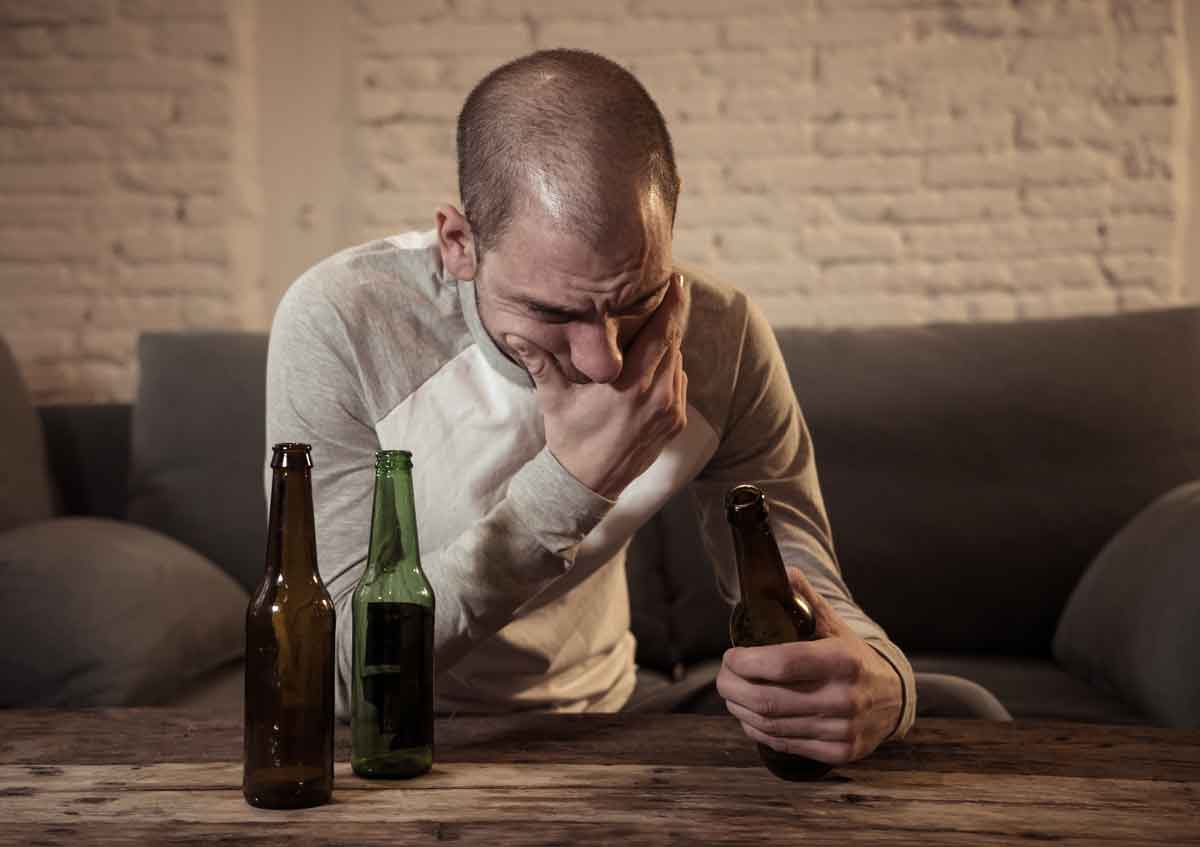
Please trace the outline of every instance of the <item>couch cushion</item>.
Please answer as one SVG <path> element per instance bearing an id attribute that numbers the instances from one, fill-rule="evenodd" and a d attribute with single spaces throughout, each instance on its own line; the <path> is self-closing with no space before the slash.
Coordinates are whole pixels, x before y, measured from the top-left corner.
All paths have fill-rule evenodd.
<path id="1" fill-rule="evenodd" d="M 267 460 L 265 440 L 265 376 L 267 341 L 266 334 L 227 333 L 144 334 L 139 343 L 140 381 L 133 415 L 129 518 L 189 544 L 225 570 L 250 591 L 261 580 L 264 566 L 267 508 L 262 484 Z"/>
<path id="2" fill-rule="evenodd" d="M 1064 611 L 1054 641 L 1054 653 L 1064 665 L 1094 685 L 1124 697 L 1167 726 L 1200 728 L 1200 591 L 1200 480 L 1174 489 L 1139 514 L 1106 546 L 1078 583 Z"/>
<path id="3" fill-rule="evenodd" d="M 1012 721 L 1012 715 L 993 693 L 977 682 L 960 676 L 942 673 L 918 672 L 915 676 L 917 691 L 917 717 L 960 718 Z"/>
<path id="4" fill-rule="evenodd" d="M 167 537 L 133 524 L 93 518 L 56 518 L 0 533 L 0 681 L 0 706 L 51 707 L 151 704 L 171 698 L 193 678 L 242 654 L 248 593 L 202 556 Z"/>
<path id="5" fill-rule="evenodd" d="M 54 494 L 40 421 L 21 376 L 18 366 L 5 340 L 0 336 L 0 444 L 4 445 L 3 472 L 0 476 L 0 531 L 48 518 L 54 514 Z"/>
<path id="6" fill-rule="evenodd" d="M 223 665 L 208 673 L 196 678 L 175 697 L 161 704 L 172 708 L 200 714 L 210 719 L 227 720 L 231 722 L 241 721 L 244 716 L 244 694 L 245 686 L 244 657 Z"/>
<path id="7" fill-rule="evenodd" d="M 908 654 L 919 680 L 923 674 L 948 674 L 974 681 L 990 691 L 1016 719 L 1056 719 L 1102 723 L 1145 724 L 1148 719 L 1127 703 L 1081 681 L 1048 659 L 967 654 Z"/>
<path id="8" fill-rule="evenodd" d="M 636 639 L 636 662 L 639 668 L 649 668 L 669 677 L 680 660 L 678 647 L 674 641 L 662 547 L 661 518 L 656 516 L 635 533 L 626 551 L 626 577 L 630 600 L 630 628 Z"/>
<path id="9" fill-rule="evenodd" d="M 1052 321 L 837 330 L 781 329 L 779 338 L 801 406 L 812 431 L 823 491 L 843 572 L 857 600 L 905 650 L 966 650 L 1048 656 L 1055 627 L 1068 595 L 1090 561 L 1130 517 L 1159 495 L 1200 473 L 1200 308 L 1186 308 Z"/>
<path id="10" fill-rule="evenodd" d="M 730 607 L 720 596 L 712 560 L 703 542 L 694 499 L 689 489 L 685 489 L 670 500 L 656 516 L 636 533 L 627 551 L 626 565 L 631 607 L 631 628 L 637 640 L 637 661 L 640 666 L 652 668 L 679 679 L 685 668 L 707 659 L 719 658 L 730 645 L 728 631 Z"/>

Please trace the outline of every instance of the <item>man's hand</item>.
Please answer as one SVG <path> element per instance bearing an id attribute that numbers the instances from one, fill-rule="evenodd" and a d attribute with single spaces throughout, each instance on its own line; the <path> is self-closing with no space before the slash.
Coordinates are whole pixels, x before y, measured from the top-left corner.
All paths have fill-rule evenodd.
<path id="1" fill-rule="evenodd" d="M 894 730 L 902 710 L 902 690 L 899 676 L 890 663 L 851 630 L 824 599 L 812 589 L 798 569 L 787 568 L 793 590 L 808 601 L 815 614 L 817 641 L 727 649 L 717 680 L 718 692 L 725 698 L 728 711 L 740 720 L 745 735 L 778 751 L 800 755 L 838 766 L 868 756 Z"/>
<path id="2" fill-rule="evenodd" d="M 682 364 L 681 344 L 688 302 L 680 275 L 675 274 L 658 309 L 637 334 L 626 353 L 620 375 L 611 383 L 575 384 L 565 377 L 553 356 L 525 341 L 510 341 L 535 383 L 538 403 L 543 415 L 547 445 L 562 466 L 588 488 L 612 500 L 655 461 L 665 445 L 686 426 L 687 377 Z"/>

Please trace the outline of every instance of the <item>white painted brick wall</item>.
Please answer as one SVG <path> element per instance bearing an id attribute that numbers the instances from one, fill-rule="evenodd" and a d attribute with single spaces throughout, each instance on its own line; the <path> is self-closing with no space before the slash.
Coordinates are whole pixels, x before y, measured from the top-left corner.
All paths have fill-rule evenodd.
<path id="1" fill-rule="evenodd" d="M 342 130 L 351 156 L 345 204 L 353 240 L 430 224 L 436 203 L 455 200 L 453 121 L 469 87 L 496 64 L 537 47 L 568 46 L 596 49 L 628 65 L 643 80 L 670 119 L 684 182 L 675 243 L 679 259 L 700 263 L 755 294 L 778 324 L 828 325 L 1000 320 L 1155 307 L 1179 300 L 1182 289 L 1173 258 L 1185 139 L 1177 136 L 1186 77 L 1179 25 L 1182 0 L 738 0 L 344 0 L 349 48 Z M 253 19 L 255 4 L 232 0 L 0 0 L 0 323 L 40 401 L 128 398 L 135 337 L 143 329 L 265 325 L 272 303 L 262 301 L 257 190 Z"/>
<path id="2" fill-rule="evenodd" d="M 402 30 L 389 3 L 363 4 L 358 23 L 364 31 L 387 9 L 388 34 L 361 37 L 361 92 L 372 105 L 354 132 L 367 157 L 360 186 L 361 238 L 430 223 L 433 205 L 454 196 L 451 132 L 455 112 L 472 83 L 495 63 L 532 47 L 573 46 L 597 50 L 628 64 L 650 89 L 671 122 L 684 184 L 675 242 L 677 257 L 711 267 L 761 298 L 776 322 L 812 325 L 1008 319 L 1164 305 L 1180 297 L 1172 262 L 1177 164 L 1184 142 L 1173 133 L 1183 77 L 1174 0 L 1030 0 L 1021 4 L 990 0 L 949 4 L 902 0 L 628 0 L 622 3 L 424 2 L 419 29 Z M 453 52 L 438 35 L 472 22 Z M 461 74 L 465 50 L 482 58 Z M 399 32 L 420 36 L 406 43 L 394 39 Z"/>
<path id="3" fill-rule="evenodd" d="M 220 0 L 0 0 L 0 330 L 12 346 L 38 402 L 127 400 L 135 389 L 135 338 L 140 331 L 239 326 L 262 322 L 243 307 L 254 302 L 256 242 L 239 246 L 233 234 L 255 219 L 235 188 L 254 182 L 254 166 L 239 159 L 240 137 L 253 130 L 238 95 L 254 85 L 253 57 L 241 55 L 250 4 Z"/>

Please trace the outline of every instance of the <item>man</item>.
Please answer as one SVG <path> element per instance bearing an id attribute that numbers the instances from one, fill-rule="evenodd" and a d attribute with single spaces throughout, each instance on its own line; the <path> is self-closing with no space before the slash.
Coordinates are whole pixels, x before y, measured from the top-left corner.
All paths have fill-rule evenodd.
<path id="1" fill-rule="evenodd" d="M 744 295 L 674 267 L 671 236 L 679 187 L 671 144 L 661 113 L 634 77 L 599 55 L 546 50 L 491 72 L 469 95 L 458 121 L 459 180 L 463 209 L 441 206 L 433 233 L 410 233 L 348 249 L 318 264 L 291 286 L 274 317 L 268 367 L 268 439 L 312 442 L 320 566 L 338 610 L 339 714 L 346 715 L 352 629 L 348 602 L 366 557 L 374 450 L 411 449 L 423 563 L 435 591 L 438 711 L 616 711 L 630 699 L 636 680 L 623 550 L 632 533 L 683 487 L 692 484 L 724 594 L 736 598 L 736 575 L 720 501 L 730 484 L 755 481 L 773 501 L 772 519 L 794 585 L 816 608 L 822 641 L 727 651 L 717 687 L 749 737 L 779 749 L 838 764 L 860 758 L 912 725 L 915 698 L 912 672 L 900 650 L 851 602 L 836 565 L 809 440 L 771 330 Z"/>

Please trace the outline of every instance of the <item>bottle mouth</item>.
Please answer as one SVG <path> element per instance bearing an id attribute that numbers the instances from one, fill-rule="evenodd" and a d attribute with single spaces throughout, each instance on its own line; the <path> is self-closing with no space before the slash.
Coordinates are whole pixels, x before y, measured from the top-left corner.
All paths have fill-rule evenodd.
<path id="1" fill-rule="evenodd" d="M 751 484 L 740 484 L 730 488 L 725 497 L 725 506 L 727 517 L 729 521 L 738 523 L 761 520 L 767 515 L 769 508 L 764 494 L 761 489 Z"/>
<path id="2" fill-rule="evenodd" d="M 412 469 L 412 452 L 405 450 L 380 450 L 375 452 L 377 472 L 385 472 L 402 469 Z"/>
<path id="3" fill-rule="evenodd" d="M 273 445 L 271 465 L 272 469 L 287 469 L 312 468 L 311 448 L 310 444 L 294 442 L 281 442 Z"/>

